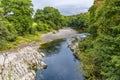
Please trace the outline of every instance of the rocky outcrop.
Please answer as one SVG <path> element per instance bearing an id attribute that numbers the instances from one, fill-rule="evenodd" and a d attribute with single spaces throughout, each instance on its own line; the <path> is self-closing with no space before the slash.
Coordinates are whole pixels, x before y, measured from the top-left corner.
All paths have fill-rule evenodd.
<path id="1" fill-rule="evenodd" d="M 67 46 L 73 51 L 73 55 L 74 54 L 78 53 L 76 51 L 77 46 L 78 48 L 78 42 L 74 42 L 76 43 L 72 43 Z"/>
<path id="2" fill-rule="evenodd" d="M 74 37 L 73 37 L 72 41 L 71 41 L 68 43 L 68 47 L 73 51 L 73 55 L 78 59 L 80 59 L 78 57 L 80 53 L 79 46 L 79 42 L 83 41 L 83 39 L 84 41 L 86 37 L 90 35 L 89 33 L 80 33 L 82 34 L 78 34 Z"/>
<path id="3" fill-rule="evenodd" d="M 80 53 L 80 50 L 78 50 L 79 48 L 78 49 L 79 45 L 79 42 L 85 40 L 86 37 L 90 35 L 89 33 L 80 33 L 82 34 L 77 34 L 77 35 L 73 37 L 72 41 L 68 42 L 68 47 L 73 51 L 74 55 L 76 55 Z"/>
<path id="4" fill-rule="evenodd" d="M 78 46 L 79 48 L 78 41 L 76 40 L 73 41 L 68 44 L 69 49 L 70 48 L 73 53 L 74 57 L 78 59 L 78 55 L 80 52 L 81 51 L 77 49 L 79 49 Z"/>
<path id="5" fill-rule="evenodd" d="M 2 53 L 0 56 L 0 80 L 35 80 L 35 69 L 42 69 L 47 67 L 47 66 L 42 60 L 42 59 L 44 56 L 45 55 L 41 52 L 39 52 L 35 49 L 31 47 L 26 47 L 22 49 L 21 49 L 16 52 L 13 52 L 9 53 L 11 52 Z"/>

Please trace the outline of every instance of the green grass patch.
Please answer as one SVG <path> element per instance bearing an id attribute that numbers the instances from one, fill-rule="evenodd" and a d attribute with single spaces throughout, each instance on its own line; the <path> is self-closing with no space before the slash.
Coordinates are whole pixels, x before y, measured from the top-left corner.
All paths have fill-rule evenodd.
<path id="1" fill-rule="evenodd" d="M 37 34 L 28 34 L 24 36 L 18 36 L 16 40 L 13 42 L 7 42 L 6 45 L 1 49 L 4 50 L 8 50 L 12 48 L 13 48 L 13 49 L 18 47 L 19 44 L 30 43 L 40 42 L 42 39 L 41 40 L 41 35 L 46 33 L 48 32 L 42 31 L 40 32 L 35 33 Z"/>

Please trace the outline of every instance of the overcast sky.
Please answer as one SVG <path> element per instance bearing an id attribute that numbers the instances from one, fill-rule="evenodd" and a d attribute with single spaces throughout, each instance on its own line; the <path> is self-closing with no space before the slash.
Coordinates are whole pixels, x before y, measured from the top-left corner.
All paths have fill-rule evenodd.
<path id="1" fill-rule="evenodd" d="M 40 9 L 42 9 L 46 6 L 51 6 L 56 8 L 60 10 L 60 12 L 64 15 L 72 15 L 84 12 L 87 12 L 89 8 L 93 3 L 94 0 L 32 0 L 33 2 L 34 8 L 35 10 L 39 8 Z"/>

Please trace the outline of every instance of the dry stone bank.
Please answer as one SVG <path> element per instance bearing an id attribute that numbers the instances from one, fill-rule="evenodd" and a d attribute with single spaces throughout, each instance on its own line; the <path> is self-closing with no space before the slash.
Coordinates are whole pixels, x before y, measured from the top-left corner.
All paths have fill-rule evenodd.
<path id="1" fill-rule="evenodd" d="M 42 60 L 42 59 L 44 56 L 45 55 L 41 52 L 39 52 L 35 49 L 31 47 L 26 47 L 22 49 L 21 49 L 16 52 L 10 52 L 12 53 L 8 52 L 2 53 L 0 56 L 0 80 L 35 80 L 35 70 L 33 69 L 42 69 L 46 67 L 46 65 Z"/>

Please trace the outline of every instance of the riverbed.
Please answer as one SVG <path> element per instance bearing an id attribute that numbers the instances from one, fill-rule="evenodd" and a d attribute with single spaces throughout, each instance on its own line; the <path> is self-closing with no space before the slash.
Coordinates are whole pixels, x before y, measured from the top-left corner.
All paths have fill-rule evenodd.
<path id="1" fill-rule="evenodd" d="M 81 63 L 73 56 L 73 52 L 68 48 L 68 43 L 67 45 L 68 38 L 66 39 L 58 40 L 48 43 L 41 45 L 41 47 L 40 51 L 44 51 L 42 52 L 45 53 L 46 57 L 42 59 L 44 60 L 43 61 L 47 64 L 48 67 L 46 69 L 42 70 L 37 70 L 36 75 L 36 80 L 84 80 L 84 77 L 82 76 L 83 72 L 84 71 L 80 70 Z"/>

